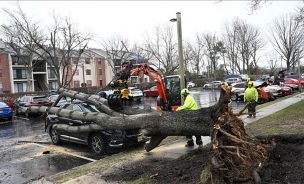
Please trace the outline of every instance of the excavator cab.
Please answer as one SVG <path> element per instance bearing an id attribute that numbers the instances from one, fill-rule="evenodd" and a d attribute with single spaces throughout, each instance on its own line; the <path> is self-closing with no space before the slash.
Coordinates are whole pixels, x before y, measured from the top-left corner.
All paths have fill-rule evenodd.
<path id="1" fill-rule="evenodd" d="M 173 111 L 177 109 L 181 104 L 181 97 L 180 90 L 181 92 L 180 85 L 180 76 L 178 75 L 173 75 L 169 76 L 166 76 L 164 79 L 164 83 L 166 95 L 168 99 L 168 103 L 166 105 L 158 96 L 157 103 L 157 109 L 160 110 L 169 111 Z"/>

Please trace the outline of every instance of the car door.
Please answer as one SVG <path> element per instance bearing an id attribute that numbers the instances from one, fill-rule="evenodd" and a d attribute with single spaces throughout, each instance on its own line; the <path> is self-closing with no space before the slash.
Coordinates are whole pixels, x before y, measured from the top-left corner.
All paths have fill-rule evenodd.
<path id="1" fill-rule="evenodd" d="M 70 119 L 65 117 L 57 116 L 57 118 L 59 122 L 59 124 L 71 125 L 70 124 Z M 60 136 L 67 140 L 69 140 L 69 136 L 71 136 L 71 133 L 68 132 L 63 130 L 57 130 L 58 134 L 60 134 Z M 61 108 L 69 110 L 72 110 L 73 109 L 73 105 L 72 107 L 69 103 L 69 105 L 65 105 L 62 107 Z"/>
<path id="2" fill-rule="evenodd" d="M 86 137 L 84 133 L 79 133 L 75 132 L 68 134 L 72 137 L 70 137 L 72 140 L 73 141 L 84 143 L 85 143 L 85 137 Z M 69 119 L 68 125 L 69 124 L 71 126 L 80 126 L 85 124 L 85 122 L 80 120 Z M 68 107 L 71 107 L 69 108 L 76 112 L 83 112 L 83 111 L 79 104 L 72 104 Z"/>
<path id="3" fill-rule="evenodd" d="M 18 99 L 16 107 L 17 114 L 18 114 L 22 113 L 21 108 L 26 106 L 27 102 L 27 96 L 25 96 L 21 97 L 20 99 Z"/>

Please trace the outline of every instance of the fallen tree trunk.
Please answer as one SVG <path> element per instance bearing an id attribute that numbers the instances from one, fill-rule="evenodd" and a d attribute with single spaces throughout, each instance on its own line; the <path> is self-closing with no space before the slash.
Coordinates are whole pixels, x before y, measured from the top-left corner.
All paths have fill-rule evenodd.
<path id="1" fill-rule="evenodd" d="M 221 85 L 221 92 L 219 100 L 216 105 L 209 107 L 191 111 L 161 112 L 154 111 L 141 113 L 133 113 L 133 115 L 127 115 L 120 112 L 115 112 L 107 107 L 105 101 L 97 96 L 91 96 L 81 93 L 61 89 L 62 95 L 68 96 L 94 104 L 102 111 L 98 113 L 82 113 L 54 107 L 32 107 L 23 110 L 29 110 L 35 112 L 46 112 L 73 119 L 97 122 L 96 124 L 74 127 L 67 125 L 58 124 L 54 125 L 55 129 L 78 133 L 95 130 L 110 129 L 118 129 L 122 130 L 131 129 L 141 129 L 145 136 L 151 136 L 150 142 L 146 143 L 145 150 L 150 151 L 160 144 L 162 140 L 168 136 L 175 136 L 194 135 L 211 136 L 212 144 L 212 153 L 210 159 L 210 164 L 206 172 L 212 173 L 206 179 L 207 183 L 214 183 L 214 181 L 232 183 L 246 181 L 250 180 L 255 181 L 260 181 L 256 169 L 267 159 L 267 153 L 263 146 L 257 141 L 251 138 L 246 134 L 243 122 L 237 116 L 233 114 L 229 105 L 231 94 L 231 86 Z M 216 178 L 219 180 L 214 180 Z"/>

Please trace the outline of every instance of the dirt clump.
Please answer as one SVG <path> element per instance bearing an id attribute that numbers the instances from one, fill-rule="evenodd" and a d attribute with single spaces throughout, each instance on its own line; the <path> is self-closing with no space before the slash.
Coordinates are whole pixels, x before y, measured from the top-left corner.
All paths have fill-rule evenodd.
<path id="1" fill-rule="evenodd" d="M 281 135 L 279 136 L 275 136 L 267 137 L 267 141 L 272 144 L 272 145 L 268 151 L 269 153 L 269 159 L 259 172 L 260 176 L 262 180 L 262 183 L 280 184 L 290 183 L 291 184 L 299 184 L 303 183 L 304 179 L 303 170 L 304 172 L 304 136 L 286 135 Z"/>
<path id="2" fill-rule="evenodd" d="M 110 173 L 101 177 L 107 181 L 121 182 L 152 183 L 162 184 L 171 183 L 182 183 L 193 184 L 200 183 L 203 169 L 208 166 L 208 161 L 210 154 L 211 146 L 206 146 L 202 148 L 199 148 L 188 154 L 178 159 L 173 160 L 171 159 L 150 159 L 130 164 L 124 165 L 118 172 Z M 267 184 L 280 184 L 284 183 L 297 184 L 303 183 L 304 179 L 303 171 L 304 169 L 304 136 L 293 136 L 277 135 L 279 136 L 263 137 L 256 137 L 265 144 L 269 154 L 269 158 L 258 172 L 261 178 L 262 183 Z M 255 183 L 252 181 L 245 181 L 242 183 Z"/>

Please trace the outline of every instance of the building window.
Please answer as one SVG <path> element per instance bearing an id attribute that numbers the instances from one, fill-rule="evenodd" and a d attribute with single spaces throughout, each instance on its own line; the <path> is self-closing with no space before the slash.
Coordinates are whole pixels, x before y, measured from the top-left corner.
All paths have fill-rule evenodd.
<path id="1" fill-rule="evenodd" d="M 49 82 L 49 90 L 57 90 L 58 88 L 58 83 L 56 82 Z"/>
<path id="2" fill-rule="evenodd" d="M 90 64 L 90 58 L 86 58 L 85 60 L 85 64 Z"/>
<path id="3" fill-rule="evenodd" d="M 13 72 L 13 78 L 16 79 L 26 79 L 27 78 L 26 75 L 26 70 L 24 69 L 14 69 Z"/>
<path id="4" fill-rule="evenodd" d="M 91 75 L 91 70 L 89 69 L 86 70 L 86 75 Z"/>
<path id="5" fill-rule="evenodd" d="M 99 75 L 102 75 L 102 69 L 99 69 Z"/>
<path id="6" fill-rule="evenodd" d="M 87 80 L 86 83 L 87 83 L 87 87 L 91 87 L 92 85 L 92 80 Z"/>
<path id="7" fill-rule="evenodd" d="M 102 84 L 102 80 L 99 80 L 99 86 L 104 86 Z"/>
<path id="8" fill-rule="evenodd" d="M 79 74 L 79 69 L 77 69 L 75 73 L 76 76 L 80 75 Z"/>
<path id="9" fill-rule="evenodd" d="M 137 77 L 131 77 L 131 83 L 137 83 Z"/>
<path id="10" fill-rule="evenodd" d="M 74 88 L 80 87 L 80 81 L 74 81 Z"/>
<path id="11" fill-rule="evenodd" d="M 0 77 L 2 77 L 2 69 L 0 69 Z"/>
<path id="12" fill-rule="evenodd" d="M 52 79 L 56 78 L 55 72 L 54 68 L 48 68 L 48 78 Z"/>
<path id="13" fill-rule="evenodd" d="M 27 85 L 24 83 L 16 83 L 15 82 L 14 87 L 15 92 L 24 92 L 24 90 L 26 86 L 24 86 L 24 84 Z"/>
<path id="14" fill-rule="evenodd" d="M 0 85 L 0 93 L 3 93 L 3 87 L 1 82 Z"/>

